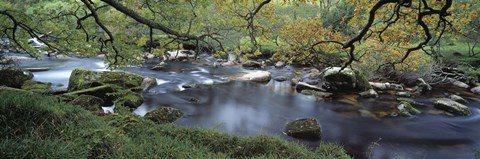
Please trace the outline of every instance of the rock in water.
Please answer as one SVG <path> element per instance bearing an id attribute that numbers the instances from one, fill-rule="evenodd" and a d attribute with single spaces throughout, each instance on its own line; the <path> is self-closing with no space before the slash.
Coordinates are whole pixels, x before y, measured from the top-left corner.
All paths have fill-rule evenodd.
<path id="1" fill-rule="evenodd" d="M 73 70 L 70 76 L 68 88 L 68 92 L 75 91 L 90 88 L 107 84 L 111 84 L 119 86 L 125 89 L 130 89 L 136 87 L 140 87 L 145 77 L 136 74 L 125 72 L 113 72 L 107 71 L 103 72 L 99 72 L 78 68 Z"/>
<path id="2" fill-rule="evenodd" d="M 453 95 L 453 94 L 449 96 L 449 100 L 450 99 L 457 102 L 462 103 L 468 103 L 468 101 L 461 97 L 457 95 Z"/>
<path id="3" fill-rule="evenodd" d="M 446 98 L 435 99 L 434 104 L 435 108 L 449 112 L 455 115 L 461 116 L 465 116 L 471 114 L 471 109 L 466 106 L 450 99 Z"/>
<path id="4" fill-rule="evenodd" d="M 267 71 L 254 71 L 254 72 L 243 75 L 241 78 L 243 80 L 258 82 L 269 82 L 271 79 L 271 73 Z"/>
<path id="5" fill-rule="evenodd" d="M 29 72 L 24 71 L 20 69 L 15 69 L 9 68 L 7 69 L 0 69 L 0 86 L 4 86 L 17 88 L 21 88 L 25 81 L 30 80 L 33 78 L 33 74 L 32 74 Z"/>
<path id="6" fill-rule="evenodd" d="M 397 108 L 399 112 L 402 116 L 410 116 L 414 114 L 420 114 L 421 112 L 417 109 L 409 102 L 402 101 L 397 107 Z"/>
<path id="7" fill-rule="evenodd" d="M 452 83 L 452 84 L 458 87 L 464 88 L 467 89 L 471 87 L 467 84 L 463 82 L 457 80 Z"/>
<path id="8" fill-rule="evenodd" d="M 471 91 L 476 94 L 480 94 L 480 86 L 479 86 L 472 88 Z"/>
<path id="9" fill-rule="evenodd" d="M 359 93 L 360 96 L 364 98 L 378 98 L 379 95 L 378 94 L 374 89 L 368 89 L 370 90 Z"/>
<path id="10" fill-rule="evenodd" d="M 141 90 L 145 92 L 147 91 L 151 88 L 158 85 L 158 84 L 155 78 L 147 77 L 145 78 L 144 78 L 140 86 L 140 88 L 143 89 Z"/>
<path id="11" fill-rule="evenodd" d="M 285 65 L 286 64 L 282 61 L 278 61 L 275 65 L 276 68 L 283 68 Z"/>
<path id="12" fill-rule="evenodd" d="M 311 85 L 307 83 L 303 82 L 298 82 L 296 86 L 296 91 L 298 92 L 302 92 L 304 90 L 310 90 L 321 91 L 325 92 L 326 90 L 320 87 L 314 86 L 316 85 Z"/>
<path id="13" fill-rule="evenodd" d="M 88 95 L 80 95 L 69 103 L 80 106 L 86 109 L 86 110 L 93 111 L 97 111 L 101 110 L 101 107 L 104 102 L 102 99 L 94 96 Z"/>
<path id="14" fill-rule="evenodd" d="M 285 133 L 289 136 L 296 138 L 311 140 L 319 140 L 321 137 L 321 129 L 319 124 L 316 119 L 312 118 L 309 118 L 305 119 L 300 119 L 287 123 L 284 132 Z"/>
<path id="15" fill-rule="evenodd" d="M 426 83 L 424 79 L 420 78 L 418 78 L 416 84 L 417 82 L 417 89 L 418 87 L 417 91 L 421 93 L 422 92 L 428 91 L 432 90 L 432 88 L 427 82 Z"/>
<path id="16" fill-rule="evenodd" d="M 284 76 L 278 76 L 273 79 L 279 82 L 282 82 L 287 80 L 288 79 Z"/>
<path id="17" fill-rule="evenodd" d="M 247 61 L 242 64 L 243 67 L 256 68 L 261 68 L 262 64 L 258 62 L 254 61 Z"/>
<path id="18" fill-rule="evenodd" d="M 170 107 L 161 107 L 153 111 L 149 112 L 145 115 L 145 119 L 146 118 L 160 124 L 173 122 L 184 115 L 184 113 L 178 109 Z"/>
<path id="19" fill-rule="evenodd" d="M 359 72 L 346 68 L 342 70 L 341 71 L 341 67 L 331 67 L 326 69 L 325 68 L 323 78 L 325 78 L 326 82 L 330 87 L 332 90 L 339 91 L 366 91 L 372 88 L 365 76 L 364 76 Z"/>

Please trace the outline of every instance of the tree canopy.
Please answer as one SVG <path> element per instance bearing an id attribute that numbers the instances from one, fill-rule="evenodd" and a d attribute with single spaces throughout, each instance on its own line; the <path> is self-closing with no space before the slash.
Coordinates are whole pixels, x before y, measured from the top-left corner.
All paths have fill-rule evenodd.
<path id="1" fill-rule="evenodd" d="M 428 47 L 437 45 L 443 37 L 452 38 L 466 37 L 473 39 L 470 35 L 479 32 L 474 26 L 478 22 L 479 2 L 474 0 L 375 0 L 248 0 L 127 0 L 121 1 L 109 0 L 26 0 L 21 3 L 13 0 L 0 0 L 0 37 L 11 39 L 14 46 L 34 56 L 38 55 L 41 50 L 29 45 L 27 39 L 36 38 L 48 47 L 43 49 L 67 54 L 90 55 L 105 53 L 108 61 L 114 65 L 123 65 L 139 61 L 145 47 L 152 47 L 154 43 L 159 43 L 157 47 L 147 49 L 151 52 L 160 55 L 168 49 L 182 48 L 186 45 L 196 45 L 197 53 L 202 48 L 213 48 L 209 52 L 221 56 L 228 52 L 234 52 L 247 58 L 261 55 L 267 52 L 275 52 L 274 58 L 292 63 L 299 63 L 315 65 L 335 65 L 341 63 L 345 68 L 355 62 L 376 61 L 382 57 L 382 65 L 389 64 L 394 66 L 408 64 L 422 63 L 420 52 L 435 55 Z"/>

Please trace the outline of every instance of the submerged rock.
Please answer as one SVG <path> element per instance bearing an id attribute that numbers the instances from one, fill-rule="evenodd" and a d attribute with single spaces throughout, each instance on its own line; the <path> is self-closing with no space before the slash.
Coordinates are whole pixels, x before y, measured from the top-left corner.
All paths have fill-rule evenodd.
<path id="1" fill-rule="evenodd" d="M 80 106 L 85 109 L 91 111 L 100 111 L 101 109 L 101 107 L 104 102 L 102 99 L 94 96 L 88 95 L 81 95 L 79 96 L 70 102 L 71 104 Z"/>
<path id="2" fill-rule="evenodd" d="M 32 80 L 29 80 L 25 81 L 21 88 L 22 89 L 34 92 L 41 93 L 45 93 L 49 92 L 50 88 L 52 84 L 50 83 L 45 83 L 37 81 Z"/>
<path id="3" fill-rule="evenodd" d="M 287 80 L 288 79 L 284 76 L 278 76 L 274 78 L 275 81 L 282 82 Z"/>
<path id="4" fill-rule="evenodd" d="M 17 88 L 21 88 L 25 81 L 30 80 L 33 78 L 33 74 L 30 72 L 24 71 L 20 69 L 8 68 L 6 69 L 0 69 L 0 86 L 4 86 Z"/>
<path id="5" fill-rule="evenodd" d="M 275 65 L 276 68 L 283 68 L 286 64 L 282 61 L 278 61 Z"/>
<path id="6" fill-rule="evenodd" d="M 254 71 L 254 72 L 243 75 L 241 78 L 243 80 L 258 82 L 269 82 L 271 79 L 271 73 L 267 71 Z"/>
<path id="7" fill-rule="evenodd" d="M 340 91 L 366 91 L 372 88 L 369 83 L 365 76 L 360 73 L 361 72 L 351 70 L 351 69 L 346 68 L 342 70 L 341 71 L 341 67 L 331 67 L 326 69 L 325 68 L 323 77 L 326 81 L 327 86 L 328 85 L 331 90 Z"/>
<path id="8" fill-rule="evenodd" d="M 285 133 L 289 136 L 296 138 L 311 140 L 319 140 L 321 137 L 321 129 L 319 124 L 316 119 L 312 118 L 309 118 L 305 119 L 300 119 L 287 123 L 284 132 Z"/>
<path id="9" fill-rule="evenodd" d="M 161 107 L 153 111 L 149 112 L 145 115 L 145 119 L 146 118 L 160 124 L 169 123 L 176 121 L 177 119 L 182 117 L 184 114 L 183 112 L 178 109 L 170 107 Z"/>
<path id="10" fill-rule="evenodd" d="M 379 95 L 378 94 L 374 89 L 369 89 L 368 91 L 360 92 L 359 95 L 364 98 L 378 98 Z"/>
<path id="11" fill-rule="evenodd" d="M 465 116 L 471 114 L 471 109 L 466 106 L 462 104 L 447 98 L 441 98 L 435 100 L 434 103 L 435 108 L 451 113 L 454 115 Z"/>

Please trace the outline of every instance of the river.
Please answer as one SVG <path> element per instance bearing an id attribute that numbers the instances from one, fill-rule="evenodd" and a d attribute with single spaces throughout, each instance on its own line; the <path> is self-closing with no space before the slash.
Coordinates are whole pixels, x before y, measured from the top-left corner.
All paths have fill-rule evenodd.
<path id="1" fill-rule="evenodd" d="M 468 91 L 456 88 L 438 88 L 415 99 L 428 105 L 420 108 L 421 114 L 409 117 L 396 117 L 380 118 L 374 115 L 376 111 L 388 110 L 395 106 L 394 97 L 388 94 L 382 94 L 378 99 L 359 99 L 352 104 L 350 95 L 341 95 L 330 101 L 317 101 L 308 96 L 296 94 L 289 81 L 279 82 L 272 80 L 266 84 L 238 81 L 229 81 L 227 77 L 237 74 L 252 71 L 238 67 L 226 67 L 214 68 L 204 64 L 214 59 L 206 58 L 201 62 L 171 62 L 164 71 L 153 71 L 141 66 L 124 68 L 125 71 L 157 78 L 158 85 L 148 92 L 144 93 L 145 101 L 134 113 L 142 115 L 161 106 L 170 106 L 183 110 L 186 115 L 175 122 L 179 125 L 189 127 L 201 127 L 214 128 L 227 133 L 239 135 L 250 135 L 267 134 L 276 135 L 286 139 L 313 147 L 317 146 L 321 142 L 330 142 L 344 145 L 348 152 L 356 158 L 460 158 L 464 159 L 473 158 L 480 154 L 480 104 L 479 97 L 468 93 Z M 51 70 L 40 72 L 34 72 L 34 79 L 39 81 L 57 84 L 55 89 L 61 89 L 67 87 L 69 74 L 76 68 L 83 68 L 103 71 L 107 68 L 101 58 L 45 58 L 41 61 L 27 60 L 21 62 L 20 67 L 47 67 Z M 322 131 L 321 141 L 307 141 L 290 138 L 282 133 L 285 123 L 300 118 L 311 118 L 316 118 L 321 125 Z M 464 117 L 454 117 L 433 109 L 431 98 L 444 96 L 448 93 L 455 93 L 469 98 L 468 106 L 473 110 L 472 115 Z M 270 67 L 264 69 L 273 72 L 273 77 L 280 74 L 290 79 L 295 68 L 288 66 L 281 69 Z M 209 87 L 188 89 L 181 87 L 186 84 L 214 84 Z M 154 62 L 145 64 L 151 66 Z"/>

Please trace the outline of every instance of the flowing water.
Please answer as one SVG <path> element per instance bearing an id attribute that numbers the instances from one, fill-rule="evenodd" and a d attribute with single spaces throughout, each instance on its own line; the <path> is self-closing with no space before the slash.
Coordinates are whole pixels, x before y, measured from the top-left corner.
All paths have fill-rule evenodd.
<path id="1" fill-rule="evenodd" d="M 180 109 L 185 112 L 186 116 L 176 121 L 178 125 L 189 127 L 201 127 L 214 128 L 231 134 L 244 135 L 272 134 L 313 147 L 317 146 L 321 142 L 330 142 L 343 144 L 349 153 L 357 158 L 474 158 L 478 149 L 480 153 L 480 102 L 477 96 L 471 94 L 464 90 L 451 88 L 439 88 L 415 99 L 428 105 L 420 108 L 422 114 L 409 117 L 396 117 L 380 118 L 378 113 L 395 107 L 394 96 L 386 94 L 377 99 L 357 99 L 349 95 L 341 95 L 330 101 L 317 101 L 310 97 L 295 93 L 289 81 L 279 82 L 272 80 L 266 84 L 237 81 L 229 81 L 226 77 L 251 71 L 236 67 L 229 67 L 213 68 L 198 62 L 194 64 L 187 62 L 169 63 L 165 71 L 153 71 L 143 67 L 129 67 L 124 71 L 155 77 L 159 85 L 144 94 L 145 102 L 134 113 L 142 115 L 161 106 L 170 106 Z M 21 62 L 21 67 L 50 67 L 50 71 L 34 72 L 35 80 L 62 84 L 59 88 L 65 88 L 68 84 L 68 78 L 72 70 L 79 67 L 94 70 L 105 70 L 105 65 L 100 58 L 47 58 L 42 61 L 25 61 Z M 307 141 L 290 138 L 282 133 L 285 123 L 300 118 L 312 118 L 316 118 L 322 126 L 322 141 Z M 433 97 L 441 97 L 451 93 L 458 93 L 468 98 L 470 103 L 466 104 L 473 110 L 472 115 L 464 117 L 453 117 L 434 109 L 430 100 Z M 282 75 L 290 79 L 295 68 L 289 67 L 278 69 L 270 67 L 265 69 L 273 72 L 273 76 Z M 188 84 L 213 84 L 212 86 L 186 89 L 181 86 Z"/>

